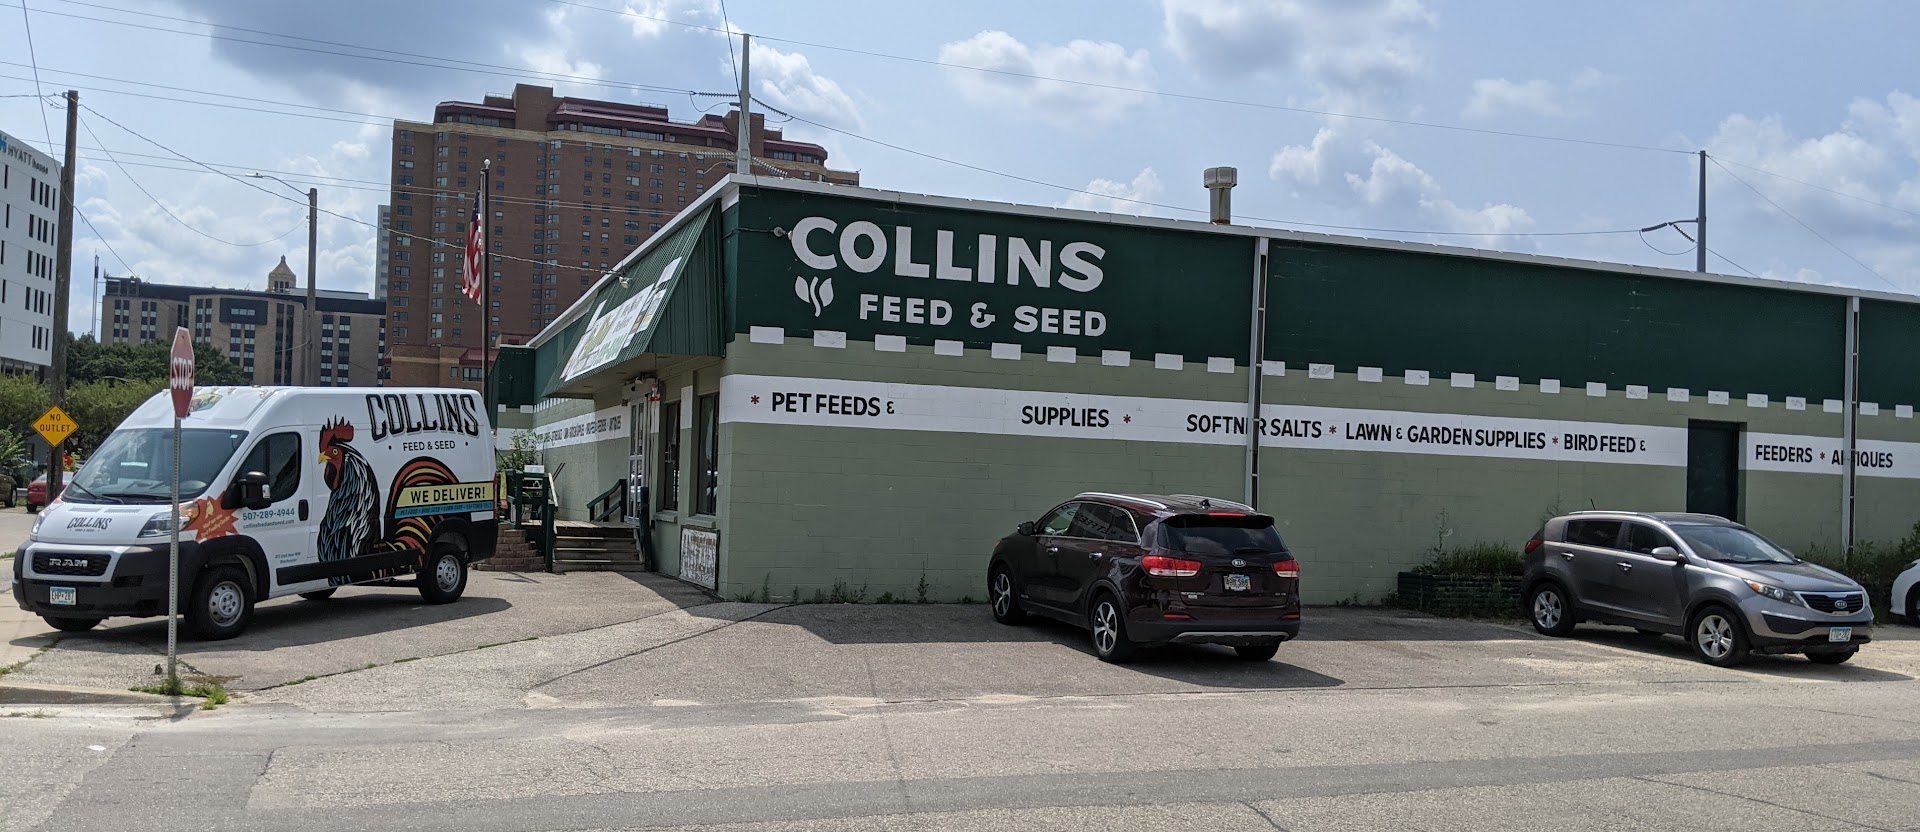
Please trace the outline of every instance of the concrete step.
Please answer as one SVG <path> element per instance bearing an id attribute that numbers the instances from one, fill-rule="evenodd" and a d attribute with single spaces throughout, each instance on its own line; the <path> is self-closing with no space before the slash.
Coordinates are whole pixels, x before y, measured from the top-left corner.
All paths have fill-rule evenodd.
<path id="1" fill-rule="evenodd" d="M 554 550 L 556 558 L 576 556 L 624 558 L 629 559 L 636 558 L 640 555 L 635 547 L 580 545 L 557 545 Z"/>
<path id="2" fill-rule="evenodd" d="M 637 561 L 578 560 L 555 560 L 554 573 L 594 571 L 635 573 L 648 571 Z"/>

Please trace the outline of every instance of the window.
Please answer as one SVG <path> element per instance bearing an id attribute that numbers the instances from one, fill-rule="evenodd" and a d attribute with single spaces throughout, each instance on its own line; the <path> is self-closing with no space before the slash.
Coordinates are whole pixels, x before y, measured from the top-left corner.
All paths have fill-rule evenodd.
<path id="1" fill-rule="evenodd" d="M 268 496 L 272 502 L 277 503 L 294 496 L 298 489 L 300 481 L 300 438 L 297 433 L 286 432 L 269 435 L 255 445 L 240 469 L 242 473 L 257 472 L 265 474 L 268 479 Z"/>
<path id="2" fill-rule="evenodd" d="M 1073 536 L 1135 544 L 1139 543 L 1139 533 L 1132 517 L 1127 511 L 1118 507 L 1095 503 L 1086 503 L 1076 515 L 1071 527 Z"/>
<path id="3" fill-rule="evenodd" d="M 1071 526 L 1075 516 L 1082 504 L 1078 503 L 1069 503 L 1056 509 L 1039 523 L 1038 534 L 1043 535 L 1056 536 L 1065 535 Z"/>
<path id="4" fill-rule="evenodd" d="M 1650 526 L 1636 523 L 1628 526 L 1627 550 L 1644 555 L 1651 555 L 1654 549 L 1663 546 L 1678 550 L 1678 546 L 1661 531 Z"/>
<path id="5" fill-rule="evenodd" d="M 1572 544 L 1605 548 L 1615 548 L 1622 523 L 1615 520 L 1574 520 L 1568 522 L 1565 532 L 1565 542 Z"/>
<path id="6" fill-rule="evenodd" d="M 712 515 L 717 514 L 718 462 L 718 393 L 698 396 L 696 407 L 696 415 L 698 435 L 699 479 L 696 484 L 697 491 L 694 513 Z"/>
<path id="7" fill-rule="evenodd" d="M 664 402 L 661 408 L 662 488 L 660 493 L 659 510 L 664 511 L 678 510 L 679 506 L 680 476 L 680 414 L 681 402 Z"/>

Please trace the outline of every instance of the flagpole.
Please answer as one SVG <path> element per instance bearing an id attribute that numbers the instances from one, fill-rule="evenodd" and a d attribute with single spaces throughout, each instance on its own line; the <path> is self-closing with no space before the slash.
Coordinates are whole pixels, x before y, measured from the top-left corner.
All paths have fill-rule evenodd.
<path id="1" fill-rule="evenodd" d="M 494 421 L 494 406 L 490 382 L 491 319 L 490 294 L 490 257 L 487 253 L 491 245 L 491 235 L 487 226 L 482 224 L 480 235 L 482 245 L 478 277 L 481 289 L 480 298 L 483 331 L 482 354 L 482 404 L 487 408 L 489 423 Z M 483 160 L 479 179 L 480 187 L 480 215 L 475 218 L 475 222 L 488 223 L 490 218 L 490 202 L 489 183 L 491 159 Z"/>

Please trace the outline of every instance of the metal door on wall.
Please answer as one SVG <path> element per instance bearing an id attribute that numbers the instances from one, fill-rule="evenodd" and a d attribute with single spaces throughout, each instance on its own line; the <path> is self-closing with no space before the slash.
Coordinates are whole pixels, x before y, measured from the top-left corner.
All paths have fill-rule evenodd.
<path id="1" fill-rule="evenodd" d="M 1686 511 L 1715 515 L 1739 522 L 1739 476 L 1743 425 L 1739 423 L 1693 420 L 1688 424 Z"/>

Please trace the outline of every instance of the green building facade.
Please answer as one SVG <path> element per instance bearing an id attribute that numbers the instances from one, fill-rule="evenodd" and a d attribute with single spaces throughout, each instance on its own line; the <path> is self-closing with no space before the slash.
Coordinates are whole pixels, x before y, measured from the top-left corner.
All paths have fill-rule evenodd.
<path id="1" fill-rule="evenodd" d="M 1839 547 L 1844 533 L 1848 415 L 1854 419 L 1853 539 L 1893 540 L 1920 519 L 1920 305 L 1902 296 L 1560 259 L 941 198 L 739 176 L 683 213 L 502 370 L 521 374 L 509 410 L 528 410 L 566 516 L 584 520 L 587 500 L 624 481 L 650 525 L 657 569 L 729 595 L 847 590 L 937 599 L 981 597 L 985 559 L 998 537 L 1081 490 L 1249 496 L 1249 426 L 1258 437 L 1256 504 L 1274 517 L 1303 564 L 1308 602 L 1377 598 L 1436 545 L 1524 541 L 1549 514 L 1591 507 L 1728 513 L 1792 548 Z M 1857 395 L 1849 396 L 1847 345 L 1857 330 Z M 1248 404 L 1257 380 L 1259 418 Z"/>

